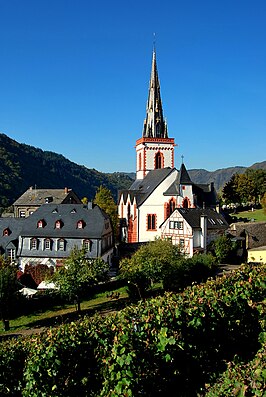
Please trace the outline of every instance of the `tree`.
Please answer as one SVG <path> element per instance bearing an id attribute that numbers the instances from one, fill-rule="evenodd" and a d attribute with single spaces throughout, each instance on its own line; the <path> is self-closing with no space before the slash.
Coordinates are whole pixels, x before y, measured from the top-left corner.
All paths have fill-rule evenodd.
<path id="1" fill-rule="evenodd" d="M 7 323 L 9 315 L 9 310 L 14 298 L 14 293 L 18 290 L 17 275 L 17 269 L 15 265 L 10 263 L 10 261 L 6 259 L 2 256 L 0 256 L 0 313 L 5 329 L 9 328 L 8 327 Z"/>
<path id="2" fill-rule="evenodd" d="M 164 272 L 167 272 L 169 267 L 183 256 L 180 251 L 179 247 L 171 244 L 173 243 L 169 240 L 157 239 L 144 245 L 129 259 L 127 258 L 122 260 L 120 264 L 120 277 L 128 281 L 130 290 L 133 285 L 137 289 L 139 297 L 142 298 L 147 289 L 155 282 L 162 281 Z"/>
<path id="3" fill-rule="evenodd" d="M 206 280 L 209 276 L 213 274 L 213 270 L 216 260 L 211 254 L 200 254 L 196 255 L 191 258 L 186 257 L 181 251 L 179 246 L 172 244 L 171 240 L 166 240 L 158 239 L 142 246 L 130 259 L 122 259 L 120 266 L 120 277 L 128 281 L 129 291 L 132 292 L 133 286 L 138 294 L 138 297 L 142 299 L 146 291 L 152 286 L 153 282 L 162 282 L 164 289 L 170 291 L 177 291 L 184 288 L 189 285 L 194 281 L 199 282 Z"/>
<path id="4" fill-rule="evenodd" d="M 80 306 L 81 298 L 90 287 L 98 283 L 98 282 L 107 280 L 109 267 L 101 258 L 91 259 L 86 258 L 86 252 L 84 248 L 80 250 L 75 247 L 72 251 L 69 258 L 65 262 L 65 266 L 53 274 L 52 280 L 59 289 L 62 296 L 64 296 L 77 303 L 77 309 L 80 313 Z"/>
<path id="5" fill-rule="evenodd" d="M 97 204 L 100 208 L 106 212 L 106 213 L 110 218 L 114 233 L 115 239 L 117 239 L 118 233 L 118 217 L 117 206 L 112 195 L 111 191 L 107 188 L 103 186 L 100 186 L 97 190 L 94 200 L 94 204 Z"/>
<path id="6" fill-rule="evenodd" d="M 264 193 L 263 198 L 261 200 L 261 204 L 265 214 L 266 214 L 266 193 Z"/>
<path id="7" fill-rule="evenodd" d="M 217 239 L 211 244 L 213 248 L 215 256 L 217 259 L 218 263 L 232 262 L 232 259 L 235 255 L 236 247 L 235 243 L 233 243 L 229 237 L 225 235 L 221 236 Z"/>
<path id="8" fill-rule="evenodd" d="M 247 169 L 245 173 L 241 174 L 234 174 L 224 187 L 222 194 L 223 198 L 226 203 L 242 203 L 253 202 L 254 204 L 258 204 L 266 191 L 266 171 L 260 169 L 256 170 L 252 169 Z"/>

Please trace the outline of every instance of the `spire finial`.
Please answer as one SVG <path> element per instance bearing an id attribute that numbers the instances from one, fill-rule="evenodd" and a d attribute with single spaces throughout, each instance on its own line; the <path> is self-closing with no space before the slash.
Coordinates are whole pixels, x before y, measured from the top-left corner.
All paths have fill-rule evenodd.
<path id="1" fill-rule="evenodd" d="M 183 165 L 184 163 L 184 155 L 181 156 L 182 162 Z"/>
<path id="2" fill-rule="evenodd" d="M 156 34 L 154 31 L 153 36 L 153 51 L 155 54 L 156 50 Z"/>

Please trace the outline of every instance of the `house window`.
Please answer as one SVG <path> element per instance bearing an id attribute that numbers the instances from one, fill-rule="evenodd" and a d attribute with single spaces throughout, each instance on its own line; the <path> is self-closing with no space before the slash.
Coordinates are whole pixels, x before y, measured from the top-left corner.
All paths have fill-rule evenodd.
<path id="1" fill-rule="evenodd" d="M 32 250 L 36 250 L 37 248 L 37 244 L 38 242 L 36 238 L 32 238 L 30 241 L 30 249 Z"/>
<path id="2" fill-rule="evenodd" d="M 185 242 L 185 240 L 184 239 L 180 239 L 180 243 L 179 241 L 180 248 L 184 248 Z"/>
<path id="3" fill-rule="evenodd" d="M 47 239 L 44 240 L 44 249 L 46 250 L 50 250 L 51 248 L 51 240 L 47 238 Z"/>
<path id="4" fill-rule="evenodd" d="M 148 214 L 147 217 L 147 230 L 156 230 L 156 214 Z"/>
<path id="5" fill-rule="evenodd" d="M 85 222 L 83 220 L 79 220 L 77 223 L 77 228 L 79 229 L 83 229 L 85 225 Z"/>
<path id="6" fill-rule="evenodd" d="M 183 221 L 170 221 L 169 224 L 169 228 L 172 229 L 176 229 L 183 230 Z"/>
<path id="7" fill-rule="evenodd" d="M 5 230 L 4 228 L 3 235 L 4 236 L 9 236 L 11 233 L 9 229 L 7 227 Z"/>
<path id="8" fill-rule="evenodd" d="M 61 229 L 62 225 L 62 221 L 61 220 L 57 220 L 55 223 L 55 228 L 57 229 Z"/>
<path id="9" fill-rule="evenodd" d="M 43 228 L 44 224 L 43 220 L 39 220 L 37 224 L 38 229 L 39 228 Z"/>
<path id="10" fill-rule="evenodd" d="M 87 239 L 88 240 L 84 240 L 83 243 L 83 247 L 86 252 L 91 251 L 91 241 Z"/>
<path id="11" fill-rule="evenodd" d="M 19 211 L 19 217 L 21 218 L 25 218 L 26 214 L 25 211 Z"/>
<path id="12" fill-rule="evenodd" d="M 65 240 L 63 239 L 59 239 L 58 242 L 58 250 L 60 251 L 64 251 L 65 249 Z"/>
<path id="13" fill-rule="evenodd" d="M 11 248 L 7 249 L 7 257 L 12 261 L 14 258 L 15 260 L 15 250 L 14 248 Z"/>

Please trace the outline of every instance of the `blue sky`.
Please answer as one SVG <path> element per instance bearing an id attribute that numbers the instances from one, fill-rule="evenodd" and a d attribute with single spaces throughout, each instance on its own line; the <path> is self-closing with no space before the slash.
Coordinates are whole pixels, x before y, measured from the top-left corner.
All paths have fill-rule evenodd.
<path id="1" fill-rule="evenodd" d="M 135 171 L 135 142 L 141 135 L 145 115 L 152 56 L 153 32 L 156 32 L 157 59 L 164 113 L 168 123 L 168 132 L 178 145 L 175 154 L 175 165 L 179 168 L 182 154 L 188 169 L 199 168 L 210 170 L 239 165 L 248 166 L 266 159 L 266 0 L 260 0 L 155 0 L 101 1 L 79 0 L 0 0 L 0 131 L 19 142 L 62 154 L 73 162 L 104 172 Z"/>

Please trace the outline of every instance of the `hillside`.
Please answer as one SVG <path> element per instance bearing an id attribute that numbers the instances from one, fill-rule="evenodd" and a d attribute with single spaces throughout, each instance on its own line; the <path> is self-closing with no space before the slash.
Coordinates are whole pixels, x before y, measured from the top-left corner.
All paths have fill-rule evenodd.
<path id="1" fill-rule="evenodd" d="M 25 144 L 21 144 L 11 139 L 4 134 L 0 134 L 0 207 L 6 207 L 13 203 L 19 196 L 31 186 L 36 186 L 39 188 L 61 188 L 68 187 L 73 189 L 81 198 L 85 196 L 89 199 L 93 199 L 98 186 L 103 185 L 111 190 L 116 199 L 118 189 L 128 188 L 133 181 L 130 177 L 121 173 L 105 174 L 93 169 L 89 169 L 84 166 L 78 165 L 70 161 L 63 156 L 52 152 L 42 150 Z"/>
<path id="2" fill-rule="evenodd" d="M 129 187 L 135 177 L 135 173 L 124 173 L 120 172 L 112 173 L 103 173 L 94 169 L 90 169 L 72 162 L 61 155 L 48 151 L 44 151 L 29 145 L 19 143 L 4 134 L 0 134 L 0 208 L 7 207 L 11 204 L 25 191 L 31 186 L 35 186 L 39 188 L 61 188 L 68 187 L 73 189 L 81 198 L 85 196 L 89 199 L 93 199 L 97 188 L 101 185 L 108 187 L 116 198 L 118 189 L 125 189 Z M 196 183 L 208 183 L 213 182 L 217 191 L 228 181 L 234 173 L 244 173 L 247 168 L 239 166 L 221 169 L 211 172 L 204 169 L 190 169 L 189 173 L 192 181 Z M 266 161 L 253 164 L 249 168 L 266 170 Z"/>

